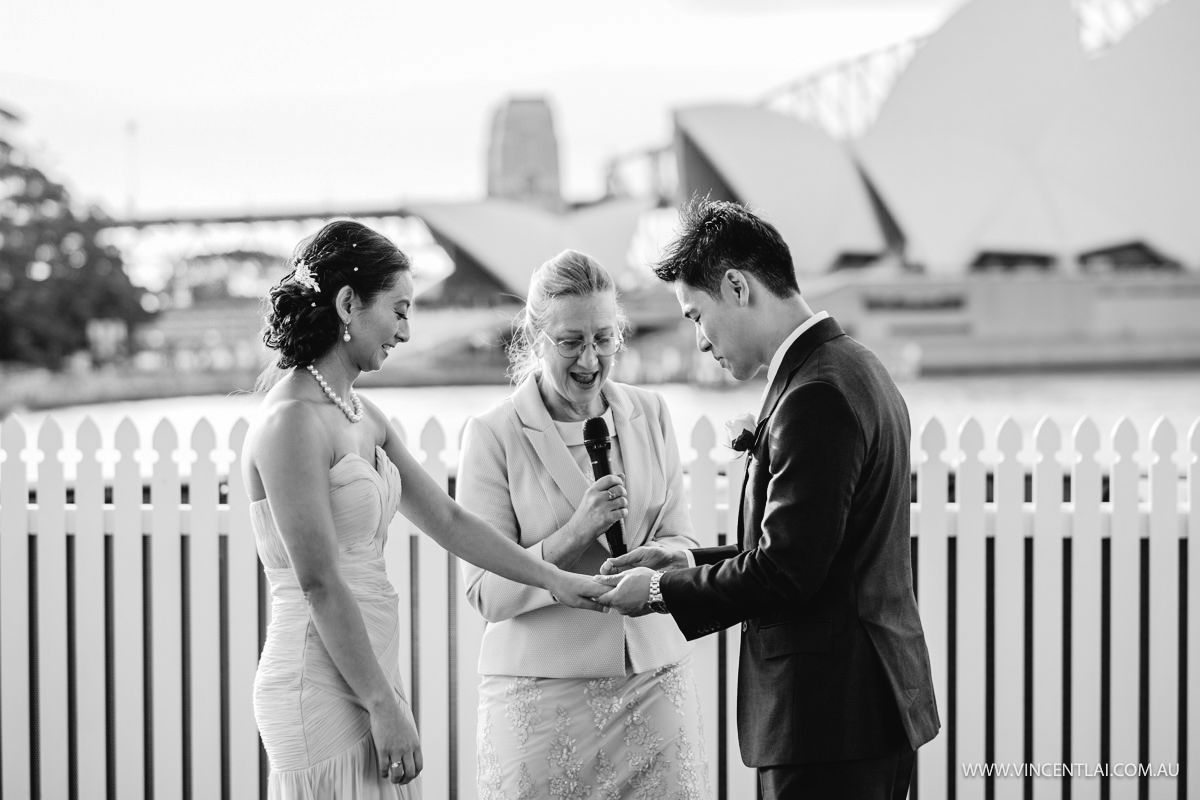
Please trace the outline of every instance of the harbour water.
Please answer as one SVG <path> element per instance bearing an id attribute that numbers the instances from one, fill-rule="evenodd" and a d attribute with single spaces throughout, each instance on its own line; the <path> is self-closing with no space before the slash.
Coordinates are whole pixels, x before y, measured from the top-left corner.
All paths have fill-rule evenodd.
<path id="1" fill-rule="evenodd" d="M 1000 424 L 1009 417 L 1020 426 L 1028 443 L 1039 421 L 1046 417 L 1058 424 L 1066 441 L 1075 425 L 1084 415 L 1091 418 L 1101 430 L 1103 454 L 1108 451 L 1107 438 L 1118 421 L 1126 416 L 1134 425 L 1144 446 L 1157 419 L 1169 419 L 1181 444 L 1200 420 L 1200 370 L 1015 374 L 923 377 L 899 382 L 909 406 L 914 438 L 932 418 L 940 421 L 950 436 L 969 417 L 980 421 L 988 441 L 993 442 Z M 38 431 L 45 420 L 53 418 L 63 430 L 65 449 L 72 450 L 77 426 L 88 416 L 99 426 L 105 446 L 110 447 L 117 427 L 127 417 L 136 426 L 146 447 L 156 427 L 165 419 L 171 423 L 185 448 L 198 421 L 206 418 L 214 427 L 218 442 L 226 442 L 235 423 L 254 414 L 261 398 L 248 392 L 219 396 L 195 396 L 65 407 L 46 412 L 18 413 L 30 446 L 36 446 Z M 445 457 L 455 459 L 460 433 L 467 419 L 497 404 L 512 391 L 503 385 L 388 388 L 373 388 L 363 391 L 401 425 L 411 443 L 418 442 L 422 431 L 431 420 L 437 419 L 446 435 Z M 651 387 L 665 395 L 686 461 L 694 428 L 703 416 L 714 426 L 720 445 L 723 421 L 743 413 L 757 411 L 764 383 L 758 379 L 727 388 L 707 388 L 681 384 L 664 384 Z"/>

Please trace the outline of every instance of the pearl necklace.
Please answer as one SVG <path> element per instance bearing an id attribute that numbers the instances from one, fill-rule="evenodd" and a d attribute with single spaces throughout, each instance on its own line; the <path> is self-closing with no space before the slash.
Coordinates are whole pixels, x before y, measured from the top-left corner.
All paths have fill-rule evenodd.
<path id="1" fill-rule="evenodd" d="M 352 406 L 335 393 L 314 365 L 310 364 L 306 367 L 318 382 L 326 395 L 334 404 L 340 408 L 351 423 L 359 423 L 363 417 L 363 408 L 361 400 L 355 391 L 351 388 L 350 395 Z"/>

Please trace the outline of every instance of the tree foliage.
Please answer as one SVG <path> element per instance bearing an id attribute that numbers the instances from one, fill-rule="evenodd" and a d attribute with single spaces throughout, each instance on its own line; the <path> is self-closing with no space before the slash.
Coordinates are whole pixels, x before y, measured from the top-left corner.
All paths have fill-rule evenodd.
<path id="1" fill-rule="evenodd" d="M 0 110 L 0 360 L 58 368 L 70 355 L 88 348 L 88 324 L 93 320 L 118 320 L 131 330 L 150 316 L 141 306 L 142 290 L 131 283 L 117 249 L 97 241 L 104 217 L 99 208 L 77 209 L 64 186 L 48 177 L 5 135 L 5 126 L 15 124 L 15 117 Z"/>

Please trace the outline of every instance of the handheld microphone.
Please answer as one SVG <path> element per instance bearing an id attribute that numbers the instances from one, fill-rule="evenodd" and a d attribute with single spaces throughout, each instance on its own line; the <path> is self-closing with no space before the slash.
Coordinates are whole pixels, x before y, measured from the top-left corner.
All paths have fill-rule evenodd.
<path id="1" fill-rule="evenodd" d="M 604 419 L 600 417 L 586 419 L 583 426 L 584 445 L 589 457 L 595 480 L 611 474 L 608 451 L 611 446 L 607 425 Z M 624 528 L 622 520 L 618 520 L 604 533 L 613 557 L 624 555 L 627 551 L 624 540 Z"/>

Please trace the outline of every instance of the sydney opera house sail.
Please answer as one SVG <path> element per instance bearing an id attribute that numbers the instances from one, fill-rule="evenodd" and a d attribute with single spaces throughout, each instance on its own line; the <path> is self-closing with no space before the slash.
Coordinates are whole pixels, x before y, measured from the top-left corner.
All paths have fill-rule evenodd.
<path id="1" fill-rule="evenodd" d="M 735 197 L 767 213 L 796 245 L 798 271 L 811 274 L 861 262 L 862 255 L 885 250 L 926 275 L 956 275 L 976 269 L 1030 267 L 1068 273 L 1105 265 L 1200 269 L 1200 195 L 1200 96 L 1186 85 L 1200 70 L 1200 1 L 1172 0 L 1162 3 L 1113 46 L 1092 54 L 1081 44 L 1079 5 L 1068 0 L 971 0 L 919 45 L 886 97 L 873 124 L 854 141 L 837 141 L 812 126 L 761 107 L 726 105 L 685 108 L 676 112 L 677 156 L 684 195 L 699 191 Z"/>
<path id="2" fill-rule="evenodd" d="M 792 246 L 801 287 L 816 306 L 830 310 L 856 335 L 904 371 L 1200 363 L 1200 95 L 1189 84 L 1200 68 L 1200 0 L 1165 0 L 1154 5 L 1124 0 L 967 0 L 937 31 L 907 47 L 867 125 L 854 129 L 813 110 L 857 106 L 857 96 L 811 96 L 840 79 L 849 94 L 879 59 L 865 59 L 790 85 L 761 105 L 707 104 L 675 110 L 675 150 L 681 195 L 704 194 L 746 202 L 776 224 Z M 1098 39 L 1086 24 L 1120 11 L 1128 21 L 1120 35 Z"/>

